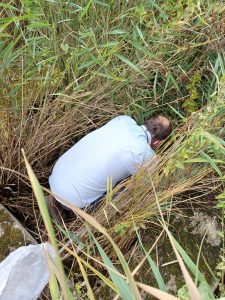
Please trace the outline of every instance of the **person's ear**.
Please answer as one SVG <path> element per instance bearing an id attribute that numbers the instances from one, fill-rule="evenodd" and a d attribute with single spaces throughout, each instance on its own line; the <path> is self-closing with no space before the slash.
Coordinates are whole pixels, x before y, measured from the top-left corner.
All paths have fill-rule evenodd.
<path id="1" fill-rule="evenodd" d="M 153 139 L 151 142 L 151 147 L 154 149 L 158 148 L 159 147 L 160 147 L 163 142 L 163 140 Z"/>

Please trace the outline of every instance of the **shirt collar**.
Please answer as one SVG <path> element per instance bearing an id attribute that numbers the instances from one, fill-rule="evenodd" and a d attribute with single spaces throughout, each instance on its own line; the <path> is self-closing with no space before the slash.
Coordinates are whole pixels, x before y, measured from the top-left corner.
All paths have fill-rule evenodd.
<path id="1" fill-rule="evenodd" d="M 145 125 L 141 125 L 140 127 L 142 128 L 145 133 L 147 138 L 147 142 L 150 143 L 151 141 L 151 135 L 149 131 L 148 130 Z"/>

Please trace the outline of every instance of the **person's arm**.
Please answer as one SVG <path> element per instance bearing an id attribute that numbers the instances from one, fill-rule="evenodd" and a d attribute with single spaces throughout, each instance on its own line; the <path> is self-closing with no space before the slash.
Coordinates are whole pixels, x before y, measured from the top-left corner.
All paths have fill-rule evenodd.
<path id="1" fill-rule="evenodd" d="M 155 159 L 152 157 L 155 156 L 154 152 L 150 147 L 144 152 L 140 152 L 136 151 L 136 153 L 134 150 L 129 153 L 127 153 L 125 162 L 124 163 L 129 171 L 130 175 L 132 175 L 138 172 L 139 169 L 146 165 L 146 163 L 150 163 L 148 162 L 153 159 L 148 168 L 149 172 L 155 162 Z"/>

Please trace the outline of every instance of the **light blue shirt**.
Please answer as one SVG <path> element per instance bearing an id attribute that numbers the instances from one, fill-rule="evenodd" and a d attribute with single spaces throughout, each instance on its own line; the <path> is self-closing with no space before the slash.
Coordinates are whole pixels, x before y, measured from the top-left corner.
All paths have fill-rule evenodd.
<path id="1" fill-rule="evenodd" d="M 61 156 L 56 163 L 49 178 L 49 182 L 52 192 L 80 208 L 85 207 L 103 195 L 107 189 L 107 178 L 111 178 L 113 187 L 119 182 L 124 179 L 135 173 L 141 165 L 149 161 L 154 153 L 149 144 L 151 139 L 150 133 L 146 130 L 145 126 L 138 126 L 134 119 L 128 116 L 118 116 L 110 121 L 105 125 L 87 135 Z"/>

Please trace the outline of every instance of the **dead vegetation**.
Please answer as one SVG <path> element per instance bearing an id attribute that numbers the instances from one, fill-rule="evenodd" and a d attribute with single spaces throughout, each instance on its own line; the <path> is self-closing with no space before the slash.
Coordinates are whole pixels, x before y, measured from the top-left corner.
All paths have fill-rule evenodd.
<path id="1" fill-rule="evenodd" d="M 0 202 L 12 211 L 30 229 L 37 240 L 47 238 L 40 213 L 28 179 L 24 161 L 21 154 L 22 147 L 29 162 L 42 185 L 48 188 L 48 177 L 57 158 L 85 134 L 98 127 L 116 115 L 125 113 L 132 116 L 141 124 L 146 117 L 158 112 L 167 114 L 172 118 L 175 130 L 170 138 L 158 155 L 158 162 L 150 176 L 146 168 L 114 188 L 113 194 L 119 193 L 116 197 L 109 193 L 102 205 L 91 215 L 106 228 L 125 254 L 136 237 L 133 230 L 135 226 L 143 229 L 153 216 L 157 218 L 161 208 L 163 214 L 176 208 L 176 203 L 184 202 L 191 197 L 198 203 L 205 203 L 207 193 L 220 194 L 224 183 L 224 80 L 225 69 L 224 54 L 224 5 L 217 1 L 204 1 L 200 3 L 180 1 L 174 7 L 169 0 L 160 2 L 161 10 L 151 4 L 151 1 L 124 1 L 112 4 L 100 5 L 100 1 L 95 1 L 89 6 L 80 1 L 79 5 L 74 6 L 70 3 L 44 2 L 42 7 L 39 0 L 31 4 L 26 1 L 3 1 L 1 14 L 0 71 Z M 98 239 L 110 255 L 114 256 L 111 245 L 98 234 Z M 84 223 L 76 220 L 67 224 L 67 228 L 74 231 Z M 58 238 L 63 239 L 59 229 Z"/>

